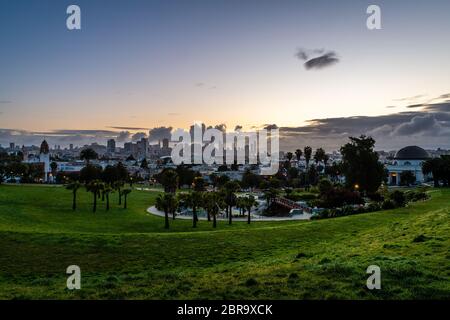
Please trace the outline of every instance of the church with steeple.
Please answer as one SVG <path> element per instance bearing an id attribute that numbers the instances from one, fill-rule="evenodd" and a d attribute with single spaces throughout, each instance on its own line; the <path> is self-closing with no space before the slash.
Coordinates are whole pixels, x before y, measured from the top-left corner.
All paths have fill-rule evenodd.
<path id="1" fill-rule="evenodd" d="M 39 162 L 43 164 L 44 172 L 44 182 L 49 182 L 49 177 L 51 172 L 50 165 L 50 153 L 49 146 L 46 140 L 44 140 L 41 144 L 40 148 L 39 157 Z"/>

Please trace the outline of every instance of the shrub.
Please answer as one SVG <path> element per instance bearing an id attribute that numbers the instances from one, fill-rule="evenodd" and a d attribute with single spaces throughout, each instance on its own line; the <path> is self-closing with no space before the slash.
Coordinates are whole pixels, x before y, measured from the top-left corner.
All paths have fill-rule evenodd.
<path id="1" fill-rule="evenodd" d="M 397 190 L 396 190 L 389 195 L 390 199 L 394 202 L 397 207 L 401 207 L 405 206 L 406 202 L 406 198 L 404 192 Z"/>
<path id="2" fill-rule="evenodd" d="M 424 192 L 418 191 L 410 191 L 405 194 L 406 198 L 407 201 L 410 202 L 420 201 L 428 199 L 428 194 Z"/>
<path id="3" fill-rule="evenodd" d="M 389 199 L 387 199 L 383 201 L 382 205 L 382 209 L 384 210 L 395 209 L 396 207 L 396 206 L 395 202 Z"/>
<path id="4" fill-rule="evenodd" d="M 378 211 L 382 209 L 380 204 L 375 202 L 373 202 L 368 205 L 367 210 L 369 212 L 373 212 Z"/>
<path id="5" fill-rule="evenodd" d="M 382 202 L 384 199 L 383 195 L 379 192 L 373 192 L 375 193 L 370 193 L 367 195 L 370 200 L 373 201 L 378 202 Z"/>

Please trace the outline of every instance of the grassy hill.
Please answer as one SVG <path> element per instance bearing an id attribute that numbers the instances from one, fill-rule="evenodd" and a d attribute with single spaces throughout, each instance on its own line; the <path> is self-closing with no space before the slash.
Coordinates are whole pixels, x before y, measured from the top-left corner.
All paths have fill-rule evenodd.
<path id="1" fill-rule="evenodd" d="M 37 186 L 0 186 L 0 298 L 115 299 L 254 299 L 411 299 L 450 299 L 450 190 L 433 190 L 431 200 L 414 204 L 407 208 L 310 222 L 256 222 L 249 225 L 235 222 L 231 227 L 220 221 L 216 231 L 206 221 L 200 221 L 198 229 L 192 229 L 190 221 L 171 221 L 171 230 L 165 231 L 163 219 L 149 215 L 144 210 L 154 202 L 157 192 L 133 191 L 129 197 L 129 208 L 125 210 L 116 206 L 117 198 L 112 197 L 113 208 L 107 213 L 101 201 L 97 213 L 91 213 L 91 194 L 79 189 L 79 211 L 71 211 L 71 192 L 59 187 Z M 66 290 L 66 267 L 74 264 L 80 266 L 82 274 L 82 289 L 73 291 Z M 381 267 L 382 289 L 371 291 L 366 288 L 366 267 L 374 264 Z"/>

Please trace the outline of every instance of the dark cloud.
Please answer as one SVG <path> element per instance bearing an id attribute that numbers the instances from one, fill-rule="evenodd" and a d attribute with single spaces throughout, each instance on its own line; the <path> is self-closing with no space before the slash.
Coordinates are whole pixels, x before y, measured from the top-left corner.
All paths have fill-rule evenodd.
<path id="1" fill-rule="evenodd" d="M 0 100 L 0 104 L 11 104 L 12 102 L 13 101 L 7 100 Z"/>
<path id="2" fill-rule="evenodd" d="M 320 69 L 335 64 L 340 61 L 339 60 L 334 52 L 329 52 L 325 54 L 315 58 L 309 60 L 304 63 L 306 69 Z"/>
<path id="3" fill-rule="evenodd" d="M 158 128 L 153 128 L 149 130 L 149 141 L 155 142 L 166 138 L 169 139 L 171 138 L 171 132 L 173 128 L 171 127 L 156 127 Z"/>
<path id="4" fill-rule="evenodd" d="M 108 128 L 110 128 L 120 130 L 132 131 L 143 130 L 149 130 L 149 128 L 134 127 L 118 126 L 112 126 Z"/>
<path id="5" fill-rule="evenodd" d="M 146 138 L 147 136 L 148 135 L 144 132 L 139 132 L 132 135 L 132 141 L 138 141 L 142 139 L 142 138 Z"/>
<path id="6" fill-rule="evenodd" d="M 392 136 L 403 136 L 423 134 L 439 135 L 446 131 L 450 133 L 450 127 L 446 128 L 443 127 L 434 114 L 427 114 L 423 115 L 419 115 L 415 116 L 409 121 L 401 124 L 393 131 Z"/>
<path id="7" fill-rule="evenodd" d="M 244 129 L 243 128 L 243 126 L 239 125 L 236 125 L 234 130 L 236 131 Z"/>
<path id="8" fill-rule="evenodd" d="M 222 124 L 215 125 L 214 128 L 220 130 L 218 131 L 226 132 L 227 128 L 226 124 L 222 123 Z"/>
<path id="9" fill-rule="evenodd" d="M 450 103 L 438 103 L 434 104 L 421 105 L 410 111 L 370 117 L 364 116 L 318 119 L 308 120 L 307 125 L 298 127 L 280 127 L 280 145 L 283 150 L 292 149 L 301 145 L 323 146 L 328 150 L 336 150 L 347 141 L 349 136 L 369 135 L 375 138 L 379 149 L 397 149 L 407 145 L 414 144 L 428 148 L 450 148 Z"/>
<path id="10" fill-rule="evenodd" d="M 264 127 L 264 129 L 269 130 L 278 129 L 279 127 L 275 124 L 265 124 Z"/>
<path id="11" fill-rule="evenodd" d="M 309 70 L 312 69 L 319 69 L 330 66 L 339 62 L 339 59 L 337 55 L 334 51 L 326 51 L 323 49 L 298 49 L 295 55 L 299 60 L 305 61 L 304 64 L 305 68 Z"/>

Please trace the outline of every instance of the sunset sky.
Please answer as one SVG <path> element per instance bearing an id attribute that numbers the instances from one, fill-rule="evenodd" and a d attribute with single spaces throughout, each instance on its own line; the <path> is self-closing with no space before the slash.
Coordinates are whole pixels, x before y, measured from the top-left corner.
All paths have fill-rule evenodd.
<path id="1" fill-rule="evenodd" d="M 187 127 L 197 120 L 212 124 L 224 123 L 230 128 L 239 125 L 249 128 L 266 124 L 276 124 L 281 127 L 300 127 L 312 124 L 307 120 L 361 116 L 377 117 L 408 112 L 410 105 L 425 104 L 417 110 L 427 115 L 426 104 L 447 102 L 450 97 L 445 96 L 450 90 L 450 1 L 310 1 L 222 0 L 106 1 L 94 0 L 48 1 L 0 0 L 0 134 L 0 143 L 7 143 L 13 131 L 44 134 L 53 131 L 97 130 L 112 131 L 125 129 L 134 132 L 160 126 Z M 66 9 L 71 3 L 81 6 L 82 30 L 69 32 L 66 27 Z M 368 4 L 378 4 L 382 11 L 382 30 L 368 30 L 366 26 Z M 339 61 L 321 68 L 305 68 L 305 61 L 331 53 Z M 433 118 L 443 129 L 444 138 L 450 119 Z M 296 55 L 305 51 L 309 57 L 304 61 Z M 445 146 L 443 142 L 436 142 L 432 146 Z M 439 111 L 450 112 L 450 108 L 443 107 Z"/>

